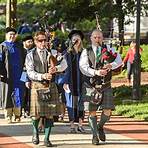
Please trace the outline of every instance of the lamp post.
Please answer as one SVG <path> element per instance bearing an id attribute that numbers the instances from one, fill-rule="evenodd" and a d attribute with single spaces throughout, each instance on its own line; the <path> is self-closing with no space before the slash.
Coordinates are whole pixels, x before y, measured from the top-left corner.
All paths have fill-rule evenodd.
<path id="1" fill-rule="evenodd" d="M 136 51 L 134 59 L 134 63 L 133 76 L 133 99 L 136 100 L 140 100 L 141 98 L 140 81 L 141 83 L 141 63 L 139 50 L 140 46 L 140 19 L 141 5 L 140 1 L 142 0 L 137 0 L 137 7 L 136 5 L 137 9 L 136 28 Z"/>

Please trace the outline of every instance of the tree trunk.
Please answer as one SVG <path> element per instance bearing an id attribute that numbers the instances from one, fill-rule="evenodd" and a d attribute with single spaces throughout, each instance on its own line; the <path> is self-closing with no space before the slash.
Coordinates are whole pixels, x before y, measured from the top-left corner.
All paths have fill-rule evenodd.
<path id="1" fill-rule="evenodd" d="M 6 27 L 14 27 L 15 29 L 16 25 L 16 20 L 17 22 L 16 16 L 17 4 L 17 0 L 7 0 L 6 9 Z"/>
<path id="2" fill-rule="evenodd" d="M 124 14 L 122 17 L 121 15 L 118 19 L 119 35 L 120 45 L 120 46 L 124 45 Z"/>
<path id="3" fill-rule="evenodd" d="M 119 34 L 120 46 L 124 45 L 124 19 L 125 15 L 124 17 L 123 7 L 122 2 L 123 4 L 122 0 L 117 0 L 116 3 L 117 3 L 118 11 L 119 12 L 121 13 L 118 13 L 118 22 Z"/>
<path id="4" fill-rule="evenodd" d="M 17 19 L 16 15 L 17 9 L 17 0 L 12 0 L 12 4 L 11 7 L 12 5 L 11 10 L 11 14 L 12 12 L 11 19 L 11 26 L 15 28 L 16 27 Z"/>
<path id="5" fill-rule="evenodd" d="M 11 0 L 7 0 L 6 9 L 6 27 L 10 27 L 11 25 Z"/>

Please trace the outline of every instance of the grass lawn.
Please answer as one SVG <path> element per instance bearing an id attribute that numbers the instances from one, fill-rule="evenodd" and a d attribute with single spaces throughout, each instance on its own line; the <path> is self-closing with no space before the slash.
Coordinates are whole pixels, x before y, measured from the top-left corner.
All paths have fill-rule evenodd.
<path id="1" fill-rule="evenodd" d="M 126 117 L 129 117 L 142 120 L 148 121 L 148 103 L 138 103 L 138 104 L 122 105 L 118 105 L 117 104 L 116 109 L 113 113 L 115 115 L 122 115 Z"/>
<path id="2" fill-rule="evenodd" d="M 115 98 L 115 102 L 116 108 L 114 112 L 113 110 L 113 115 L 121 115 L 127 117 L 138 119 L 146 121 L 148 121 L 148 93 L 147 88 L 148 90 L 148 85 L 145 85 L 141 87 L 142 96 L 141 100 L 133 100 L 131 94 L 132 88 L 126 87 L 128 86 L 124 86 L 117 88 L 113 88 L 113 90 Z"/>

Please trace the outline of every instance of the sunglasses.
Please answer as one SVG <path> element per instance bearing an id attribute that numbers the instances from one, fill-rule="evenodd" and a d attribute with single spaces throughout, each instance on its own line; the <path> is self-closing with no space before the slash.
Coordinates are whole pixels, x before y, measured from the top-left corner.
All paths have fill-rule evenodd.
<path id="1" fill-rule="evenodd" d="M 36 41 L 41 42 L 46 42 L 48 40 L 44 39 L 39 39 Z"/>

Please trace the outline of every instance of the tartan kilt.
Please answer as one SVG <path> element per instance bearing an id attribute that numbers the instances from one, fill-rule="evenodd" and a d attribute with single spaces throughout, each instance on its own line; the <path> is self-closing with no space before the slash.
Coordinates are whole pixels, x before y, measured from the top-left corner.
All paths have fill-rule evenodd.
<path id="1" fill-rule="evenodd" d="M 90 102 L 91 98 L 91 94 L 93 90 L 93 88 L 91 87 L 86 86 L 85 83 L 83 83 L 82 88 L 82 97 L 84 104 L 84 109 L 87 111 L 96 111 L 98 108 L 103 109 L 109 109 L 114 110 L 115 108 L 114 102 L 113 91 L 111 87 L 111 86 L 105 89 L 104 90 L 102 93 L 102 101 L 100 105 L 94 104 L 93 104 Z"/>
<path id="2" fill-rule="evenodd" d="M 41 82 L 32 82 L 31 94 L 30 111 L 30 116 L 44 116 L 48 117 L 52 118 L 51 117 L 59 115 L 61 113 L 60 108 L 60 104 L 61 100 L 58 99 L 60 99 L 58 93 L 57 87 L 55 83 L 54 82 L 50 83 L 48 84 L 50 85 L 39 83 Z M 42 99 L 38 97 L 37 91 L 41 89 L 48 89 L 49 87 L 50 89 L 52 104 L 50 103 L 44 102 L 40 100 Z"/>

